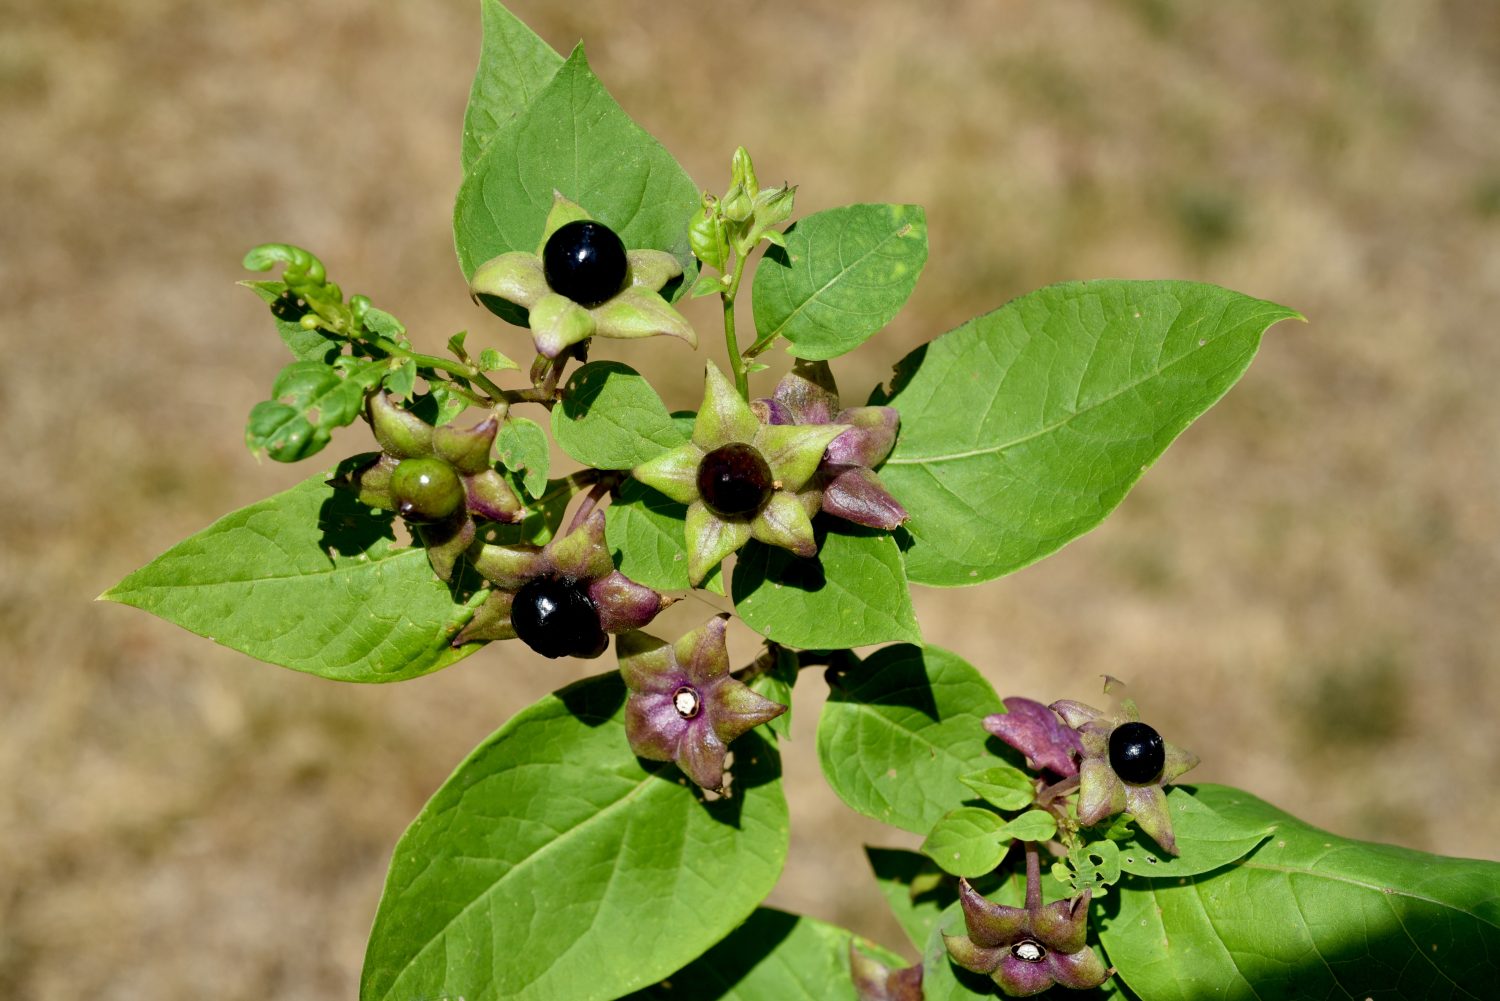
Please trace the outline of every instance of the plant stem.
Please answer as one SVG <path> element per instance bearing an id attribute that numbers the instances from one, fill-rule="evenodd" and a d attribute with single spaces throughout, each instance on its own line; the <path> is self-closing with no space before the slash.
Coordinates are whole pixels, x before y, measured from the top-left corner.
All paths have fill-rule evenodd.
<path id="1" fill-rule="evenodd" d="M 740 354 L 737 341 L 734 310 L 736 297 L 743 277 L 747 261 L 747 254 L 737 253 L 729 287 L 721 293 L 726 344 L 736 386 L 742 398 L 748 401 L 749 397 L 748 377 L 746 361 Z"/>
<path id="2" fill-rule="evenodd" d="M 582 525 L 595 508 L 600 500 L 614 488 L 618 481 L 618 477 L 608 476 L 601 476 L 589 492 L 573 515 L 566 532 L 570 533 Z"/>
<path id="3" fill-rule="evenodd" d="M 1036 912 L 1042 906 L 1042 897 L 1040 881 L 1040 862 L 1036 842 L 1026 841 L 1024 845 L 1026 860 L 1026 910 Z"/>

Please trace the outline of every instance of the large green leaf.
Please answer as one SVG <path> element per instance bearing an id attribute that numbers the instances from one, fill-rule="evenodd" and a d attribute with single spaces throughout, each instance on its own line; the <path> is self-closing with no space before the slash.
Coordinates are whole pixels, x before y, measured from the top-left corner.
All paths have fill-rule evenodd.
<path id="1" fill-rule="evenodd" d="M 586 364 L 569 377 L 562 402 L 552 410 L 552 431 L 559 446 L 575 460 L 597 469 L 628 469 L 641 464 L 684 442 L 684 437 L 656 392 L 637 371 L 619 362 L 598 361 Z"/>
<path id="2" fill-rule="evenodd" d="M 751 541 L 741 552 L 730 583 L 737 612 L 750 628 L 776 642 L 799 649 L 842 649 L 896 641 L 921 641 L 899 549 L 890 534 L 843 525 L 823 535 L 817 558 L 804 560 L 783 549 Z"/>
<path id="3" fill-rule="evenodd" d="M 617 567 L 632 580 L 659 591 L 687 590 L 691 587 L 687 574 L 687 553 L 685 537 L 685 519 L 686 507 L 633 479 L 621 483 L 619 494 L 606 510 L 607 538 Z M 720 567 L 715 567 L 703 583 L 704 588 L 718 594 L 724 593 Z"/>
<path id="4" fill-rule="evenodd" d="M 887 324 L 910 296 L 927 259 L 925 212 L 916 205 L 860 204 L 826 210 L 801 219 L 785 232 L 785 248 L 770 249 L 753 280 L 753 313 L 760 339 L 785 336 L 795 357 L 818 360 L 835 357 L 854 349 Z"/>
<path id="5" fill-rule="evenodd" d="M 1500 863 L 1435 856 L 1400 848 L 1343 839 L 1311 827 L 1237 789 L 1204 785 L 1195 794 L 1232 824 L 1270 827 L 1271 837 L 1242 861 L 1205 875 L 1167 880 L 1127 879 L 1118 886 L 1119 913 L 1103 924 L 1103 941 L 1109 957 L 1133 991 L 1154 1001 L 1181 999 L 1357 998 L 1398 999 L 1494 998 L 1500 981 Z"/>
<path id="6" fill-rule="evenodd" d="M 875 876 L 878 888 L 913 945 L 919 949 L 923 948 L 944 909 L 957 900 L 956 881 L 951 879 L 928 857 L 908 850 L 866 846 L 865 851 Z"/>
<path id="7" fill-rule="evenodd" d="M 478 647 L 454 649 L 448 643 L 468 619 L 478 599 L 461 600 L 432 573 L 424 550 L 395 547 L 391 516 L 372 512 L 345 493 L 327 485 L 330 469 L 286 491 L 228 515 L 163 554 L 100 596 L 151 612 L 200 635 L 270 663 L 335 680 L 358 682 L 398 681 L 429 673 L 461 659 Z"/>
<path id="8" fill-rule="evenodd" d="M 481 0 L 483 34 L 479 64 L 475 74 L 465 115 L 462 143 L 462 168 L 467 174 L 495 133 L 533 100 L 551 79 L 563 62 L 563 58 L 497 0 Z"/>
<path id="9" fill-rule="evenodd" d="M 613 672 L 572 685 L 524 710 L 477 748 L 427 805 L 397 845 L 367 952 L 360 996 L 363 1001 L 463 996 L 468 1001 L 615 998 L 658 980 L 697 957 L 746 918 L 777 881 L 787 850 L 788 820 L 776 751 L 754 734 L 737 741 L 733 796 L 710 803 L 670 765 L 642 762 L 628 748 L 623 723 L 624 687 Z"/>
<path id="10" fill-rule="evenodd" d="M 902 360 L 889 402 L 901 411 L 901 436 L 880 477 L 910 512 L 911 548 L 906 552 L 908 574 L 915 583 L 954 587 L 992 579 L 1034 562 L 1099 524 L 1142 473 L 1190 423 L 1223 395 L 1248 367 L 1267 326 L 1298 314 L 1284 307 L 1212 286 L 1183 282 L 1098 281 L 1056 285 L 1032 293 L 943 335 Z"/>
<path id="11" fill-rule="evenodd" d="M 525 108 L 500 127 L 469 170 L 459 191 L 455 213 L 456 246 L 464 275 L 471 276 L 477 266 L 506 251 L 535 251 L 557 190 L 616 231 L 630 248 L 652 248 L 671 252 L 683 264 L 685 280 L 679 288 L 689 287 L 698 267 L 687 242 L 687 222 L 701 200 L 697 187 L 665 149 L 626 115 L 590 70 L 580 46 Z"/>
<path id="12" fill-rule="evenodd" d="M 881 649 L 836 681 L 820 718 L 817 737 L 818 753 L 825 777 L 844 802 L 862 814 L 924 836 L 950 810 L 974 795 L 960 779 L 995 762 L 982 723 L 985 716 L 1004 711 L 997 694 L 979 672 L 956 655 L 935 647 L 900 645 Z"/>
<path id="13" fill-rule="evenodd" d="M 664 981 L 630 997 L 636 1001 L 857 1001 L 849 969 L 849 948 L 854 936 L 847 930 L 814 919 L 762 907 L 726 939 L 697 960 Z M 894 968 L 906 965 L 898 956 L 859 939 L 861 951 Z"/>
<path id="14" fill-rule="evenodd" d="M 1149 878 L 1169 878 L 1206 873 L 1241 858 L 1266 839 L 1274 824 L 1269 820 L 1247 822 L 1223 816 L 1179 785 L 1168 791 L 1167 803 L 1179 854 L 1175 857 L 1162 852 L 1148 836 L 1136 829 L 1130 839 L 1119 844 L 1122 871 Z"/>

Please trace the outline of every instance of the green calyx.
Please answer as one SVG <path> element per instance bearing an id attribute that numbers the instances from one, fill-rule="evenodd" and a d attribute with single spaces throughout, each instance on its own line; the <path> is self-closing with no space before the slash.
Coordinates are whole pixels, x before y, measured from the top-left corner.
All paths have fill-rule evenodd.
<path id="1" fill-rule="evenodd" d="M 683 273 L 681 265 L 671 253 L 652 249 L 630 249 L 626 251 L 627 271 L 621 290 L 609 298 L 591 306 L 583 306 L 550 288 L 544 270 L 542 254 L 552 234 L 569 223 L 594 220 L 582 207 L 557 193 L 535 253 L 512 251 L 489 260 L 475 270 L 469 289 L 476 301 L 497 300 L 524 309 L 537 352 L 547 358 L 556 358 L 569 348 L 595 336 L 624 339 L 663 335 L 678 337 L 696 348 L 698 336 L 689 323 L 659 294 L 663 286 Z"/>
<path id="2" fill-rule="evenodd" d="M 632 476 L 688 507 L 685 529 L 689 580 L 696 587 L 718 563 L 753 538 L 810 559 L 817 552 L 809 505 L 801 494 L 812 479 L 829 444 L 848 428 L 844 425 L 769 425 L 760 421 L 726 376 L 712 363 L 706 369 L 705 394 L 690 441 L 632 469 Z M 732 494 L 755 495 L 755 503 L 741 506 L 716 503 L 710 492 L 718 488 Z M 727 453 L 738 453 L 742 460 L 731 464 L 729 481 L 713 486 Z M 736 482 L 732 476 L 739 470 L 747 471 L 753 482 Z M 759 483 L 760 469 L 769 473 L 770 484 Z M 770 488 L 767 496 L 759 496 L 763 486 Z"/>

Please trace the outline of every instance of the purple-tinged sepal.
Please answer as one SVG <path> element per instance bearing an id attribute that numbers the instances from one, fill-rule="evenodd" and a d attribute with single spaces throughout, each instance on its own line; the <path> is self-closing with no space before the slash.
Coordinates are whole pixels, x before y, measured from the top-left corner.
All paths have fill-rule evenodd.
<path id="1" fill-rule="evenodd" d="M 1077 732 L 1062 723 L 1051 708 L 1033 700 L 1020 697 L 1009 697 L 1002 700 L 1007 712 L 986 716 L 983 727 L 991 734 L 1025 756 L 1029 765 L 1036 770 L 1045 769 L 1062 779 L 1078 775 L 1077 758 L 1082 755 L 1083 747 Z"/>
<path id="2" fill-rule="evenodd" d="M 922 982 L 923 969 L 921 964 L 905 967 L 889 967 L 859 950 L 852 939 L 849 951 L 850 974 L 858 1001 L 923 1001 Z"/>
<path id="3" fill-rule="evenodd" d="M 671 644 L 641 632 L 624 633 L 616 643 L 621 673 L 629 692 L 625 709 L 627 738 L 634 753 L 649 760 L 672 761 L 699 787 L 720 792 L 723 788 L 724 764 L 729 745 L 745 732 L 786 712 L 786 707 L 761 696 L 731 676 L 725 636 L 728 615 L 720 615 Z"/>

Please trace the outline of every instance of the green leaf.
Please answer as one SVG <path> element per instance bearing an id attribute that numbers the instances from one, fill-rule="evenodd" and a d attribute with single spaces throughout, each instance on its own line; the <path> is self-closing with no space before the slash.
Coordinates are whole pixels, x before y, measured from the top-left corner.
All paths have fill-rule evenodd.
<path id="1" fill-rule="evenodd" d="M 1184 787 L 1178 786 L 1168 790 L 1167 799 L 1169 813 L 1179 852 L 1175 858 L 1162 852 L 1148 836 L 1138 831 L 1119 845 L 1123 871 L 1139 876 L 1162 878 L 1195 875 L 1211 871 L 1245 856 L 1268 836 L 1273 825 L 1271 821 L 1241 822 L 1227 819 L 1196 798 Z"/>
<path id="2" fill-rule="evenodd" d="M 774 665 L 766 672 L 752 679 L 748 687 L 762 696 L 787 707 L 785 712 L 763 725 L 780 740 L 791 739 L 792 697 L 795 684 L 800 673 L 798 655 L 791 651 L 777 648 Z"/>
<path id="3" fill-rule="evenodd" d="M 894 641 L 921 641 L 899 549 L 891 535 L 850 525 L 826 532 L 816 559 L 804 559 L 782 549 L 751 541 L 741 552 L 730 584 L 737 612 L 750 628 L 776 642 L 800 649 L 850 648 Z"/>
<path id="4" fill-rule="evenodd" d="M 272 399 L 258 404 L 252 410 L 247 424 L 246 443 L 253 453 L 263 451 L 276 461 L 291 462 L 311 456 L 326 446 L 334 429 L 350 424 L 358 417 L 367 391 L 377 385 L 386 370 L 385 363 L 344 359 L 352 364 L 338 367 L 314 361 L 293 362 L 282 369 L 272 387 Z"/>
<path id="5" fill-rule="evenodd" d="M 480 529 L 479 540 L 496 545 L 544 545 L 553 538 L 562 525 L 568 505 L 582 489 L 571 479 L 549 480 L 541 495 L 527 503 L 522 521 L 515 524 L 491 523 Z M 519 478 L 511 474 L 510 478 L 518 496 L 522 496 Z"/>
<path id="6" fill-rule="evenodd" d="M 606 510 L 607 540 L 618 569 L 632 580 L 662 592 L 689 589 L 685 535 L 685 519 L 686 507 L 633 479 L 627 479 L 621 484 L 619 494 Z M 703 587 L 717 594 L 724 594 L 724 588 L 720 569 L 716 567 L 704 581 Z"/>
<path id="7" fill-rule="evenodd" d="M 865 851 L 875 875 L 878 888 L 913 945 L 920 949 L 924 946 L 943 910 L 957 899 L 956 886 L 931 859 L 918 853 L 900 849 L 879 848 L 866 846 Z"/>
<path id="8" fill-rule="evenodd" d="M 966 585 L 1004 575 L 1044 557 L 1101 522 L 1144 471 L 1191 422 L 1222 396 L 1247 368 L 1268 326 L 1297 314 L 1290 309 L 1211 286 L 1184 282 L 1097 281 L 1056 285 L 1032 293 L 943 335 L 902 360 L 889 404 L 901 411 L 901 434 L 880 478 L 911 514 L 907 571 L 913 582 L 939 586 Z"/>
<path id="9" fill-rule="evenodd" d="M 282 320 L 273 316 L 278 334 L 296 359 L 300 361 L 330 362 L 341 350 L 341 345 L 327 337 L 321 330 L 304 328 L 299 322 Z M 267 305 L 275 302 L 288 287 L 284 282 L 276 281 L 246 280 L 237 283 L 255 292 Z"/>
<path id="10" fill-rule="evenodd" d="M 1012 766 L 1002 763 L 962 777 L 961 781 L 987 802 L 1001 810 L 1014 810 L 1024 808 L 1035 799 L 1035 791 L 1033 781 L 1027 774 Z"/>
<path id="11" fill-rule="evenodd" d="M 661 399 L 642 376 L 630 367 L 617 362 L 599 361 L 586 364 L 569 377 L 562 402 L 552 410 L 552 432 L 560 447 L 575 460 L 597 469 L 630 469 L 685 441 Z"/>
<path id="12" fill-rule="evenodd" d="M 434 796 L 397 844 L 365 958 L 361 1001 L 392 1001 L 461 995 L 469 1001 L 617 997 L 658 980 L 697 957 L 743 921 L 774 885 L 786 855 L 788 817 L 776 749 L 752 734 L 736 742 L 735 796 L 709 803 L 668 764 L 644 762 L 629 751 L 622 718 L 626 691 L 616 672 L 574 684 L 524 710 L 478 747 Z"/>
<path id="13" fill-rule="evenodd" d="M 580 46 L 524 109 L 496 130 L 480 157 L 474 161 L 459 191 L 455 213 L 455 239 L 463 274 L 468 278 L 479 265 L 507 251 L 535 252 L 556 190 L 581 206 L 594 218 L 614 229 L 629 248 L 662 249 L 675 255 L 685 270 L 676 292 L 692 287 L 698 267 L 688 245 L 687 222 L 700 203 L 700 190 L 665 149 L 627 116 L 590 70 Z"/>
<path id="14" fill-rule="evenodd" d="M 288 490 L 228 515 L 125 578 L 100 598 L 135 606 L 231 648 L 273 664 L 335 680 L 357 682 L 399 681 L 426 674 L 462 659 L 478 647 L 454 649 L 448 643 L 469 618 L 478 599 L 457 599 L 431 570 L 424 550 L 396 547 L 391 514 L 375 513 L 324 482 L 335 472 L 329 469 Z M 365 454 L 346 461 L 356 464 L 373 457 Z"/>
<path id="15" fill-rule="evenodd" d="M 525 492 L 533 497 L 541 497 L 547 486 L 550 463 L 550 446 L 545 432 L 536 422 L 510 414 L 501 425 L 495 441 L 496 454 L 506 469 L 521 474 Z"/>
<path id="16" fill-rule="evenodd" d="M 756 272 L 753 283 L 754 321 L 761 341 L 780 336 L 790 341 L 789 352 L 799 358 L 817 360 L 833 358 L 854 349 L 887 324 L 896 315 L 913 290 L 927 259 L 926 219 L 922 207 L 914 205 L 859 204 L 823 211 L 799 220 L 784 232 L 785 248 L 770 248 Z"/>
<path id="17" fill-rule="evenodd" d="M 517 362 L 495 349 L 491 348 L 486 348 L 481 351 L 477 364 L 480 369 L 485 372 L 492 372 L 512 370 L 518 370 L 520 366 Z"/>
<path id="18" fill-rule="evenodd" d="M 933 828 L 921 846 L 921 851 L 952 875 L 973 878 L 987 874 L 996 868 L 1006 852 L 1011 839 L 1004 834 L 1005 822 L 999 815 L 987 809 L 974 807 L 960 807 L 944 815 Z"/>
<path id="19" fill-rule="evenodd" d="M 1121 875 L 1120 849 L 1117 843 L 1111 840 L 1102 840 L 1083 845 L 1078 845 L 1070 850 L 1066 859 L 1055 863 L 1051 867 L 1051 876 L 1070 893 L 1078 893 L 1092 889 L 1096 898 L 1105 895 L 1107 887 L 1118 881 Z"/>
<path id="20" fill-rule="evenodd" d="M 410 400 L 414 394 L 418 371 L 414 360 L 408 359 L 393 368 L 388 368 L 382 384 L 397 400 Z"/>
<path id="21" fill-rule="evenodd" d="M 820 718 L 817 737 L 819 758 L 826 778 L 843 801 L 862 814 L 924 836 L 944 814 L 971 795 L 961 777 L 994 763 L 982 724 L 986 715 L 1004 711 L 997 695 L 980 673 L 956 655 L 932 646 L 899 645 L 881 649 L 836 681 Z"/>
<path id="22" fill-rule="evenodd" d="M 1500 975 L 1500 863 L 1437 856 L 1390 846 L 1347 840 L 1314 828 L 1237 789 L 1203 784 L 1194 795 L 1230 823 L 1249 829 L 1268 825 L 1272 836 L 1243 860 L 1207 874 L 1168 880 L 1129 879 L 1119 885 L 1119 913 L 1103 925 L 1102 938 L 1110 959 L 1133 991 L 1154 1001 L 1203 998 L 1490 998 Z"/>
<path id="23" fill-rule="evenodd" d="M 406 333 L 406 329 L 403 323 L 395 316 L 376 307 L 368 306 L 364 313 L 362 321 L 366 329 L 376 334 L 387 338 L 398 343 L 404 340 Z"/>
<path id="24" fill-rule="evenodd" d="M 858 1001 L 850 974 L 848 954 L 851 940 L 860 942 L 861 950 L 889 966 L 898 967 L 907 965 L 899 956 L 857 938 L 847 930 L 811 918 L 760 907 L 744 924 L 706 954 L 661 983 L 629 997 L 635 1001 L 847 1001 Z"/>
<path id="25" fill-rule="evenodd" d="M 1003 826 L 1003 833 L 1010 838 L 1023 841 L 1042 842 L 1050 840 L 1057 835 L 1056 821 L 1052 814 L 1044 810 L 1029 810 L 1010 820 Z"/>
<path id="26" fill-rule="evenodd" d="M 462 169 L 467 174 L 495 133 L 533 100 L 551 79 L 563 62 L 562 57 L 496 0 L 482 0 L 482 41 L 480 57 L 465 115 L 462 145 Z"/>

